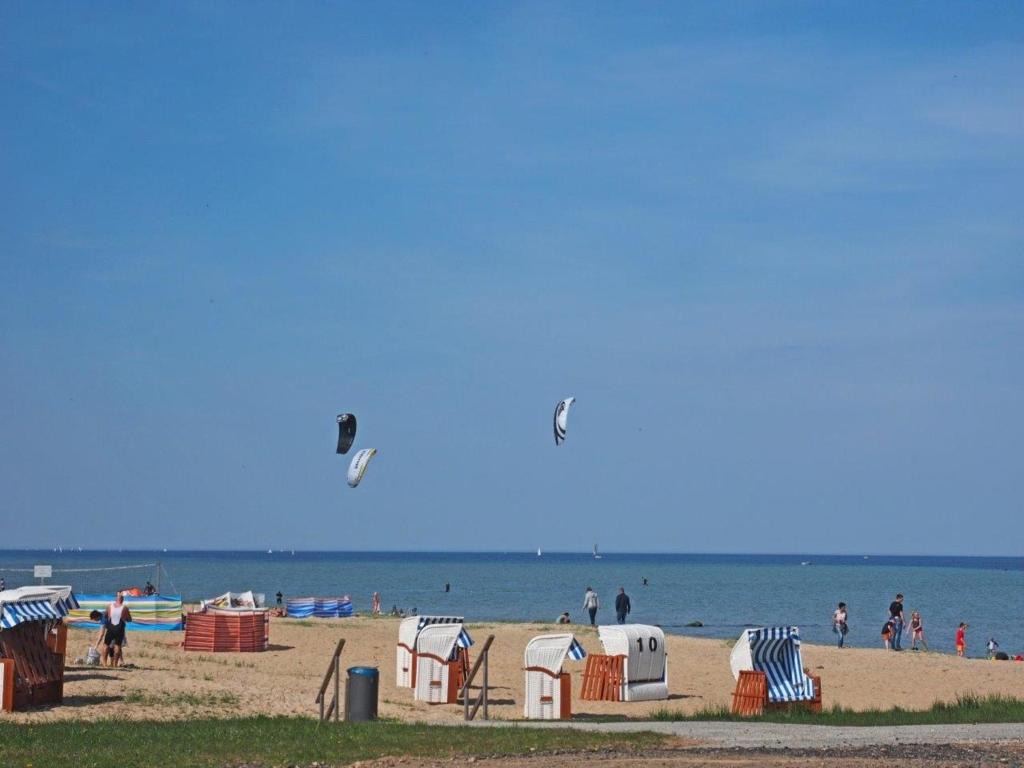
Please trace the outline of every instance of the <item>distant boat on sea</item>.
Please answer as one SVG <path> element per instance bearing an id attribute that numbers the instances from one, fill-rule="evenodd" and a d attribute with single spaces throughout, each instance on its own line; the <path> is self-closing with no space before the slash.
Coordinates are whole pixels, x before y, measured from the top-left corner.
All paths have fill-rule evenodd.
<path id="1" fill-rule="evenodd" d="M 802 561 L 801 564 L 803 566 L 808 566 L 813 565 L 813 562 L 811 561 Z"/>
<path id="2" fill-rule="evenodd" d="M 541 548 L 538 548 L 537 551 L 537 557 L 541 557 L 542 556 L 542 552 Z"/>
<path id="3" fill-rule="evenodd" d="M 598 545 L 595 543 L 593 546 L 593 557 L 596 559 L 600 559 L 603 557 L 599 554 L 598 549 Z"/>
<path id="4" fill-rule="evenodd" d="M 273 550 L 272 549 L 268 549 L 267 552 L 267 554 L 273 554 Z"/>

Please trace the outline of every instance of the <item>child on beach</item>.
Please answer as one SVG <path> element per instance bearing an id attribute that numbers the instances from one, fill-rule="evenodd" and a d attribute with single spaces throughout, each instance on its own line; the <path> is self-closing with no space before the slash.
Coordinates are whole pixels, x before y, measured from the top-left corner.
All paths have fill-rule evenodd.
<path id="1" fill-rule="evenodd" d="M 964 622 L 960 622 L 958 629 L 957 628 L 955 639 L 957 656 L 961 657 L 965 656 L 966 645 L 965 636 L 965 632 L 969 625 Z"/>
<path id="2" fill-rule="evenodd" d="M 912 650 L 918 650 L 918 643 L 920 640 L 923 650 L 928 651 L 927 645 L 923 631 L 923 623 L 919 611 L 914 610 L 911 616 L 910 627 L 912 634 Z"/>
<path id="3" fill-rule="evenodd" d="M 886 650 L 890 650 L 892 647 L 891 642 L 893 635 L 894 620 L 891 617 L 885 624 L 882 629 L 881 634 L 883 645 Z"/>
<path id="4" fill-rule="evenodd" d="M 998 651 L 999 645 L 997 641 L 993 638 L 990 638 L 987 645 L 988 657 L 990 660 L 995 658 Z"/>

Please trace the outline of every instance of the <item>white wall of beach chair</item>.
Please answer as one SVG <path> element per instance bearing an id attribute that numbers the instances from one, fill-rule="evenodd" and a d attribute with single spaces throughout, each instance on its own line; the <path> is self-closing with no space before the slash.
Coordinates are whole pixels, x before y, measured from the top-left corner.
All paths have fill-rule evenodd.
<path id="1" fill-rule="evenodd" d="M 448 662 L 451 658 L 462 629 L 462 624 L 437 624 L 424 627 L 420 630 L 416 639 L 415 654 L 416 677 L 414 699 L 434 704 L 451 702 L 450 680 L 450 666 Z"/>
<path id="2" fill-rule="evenodd" d="M 398 642 L 396 649 L 396 685 L 401 688 L 414 688 L 414 656 L 417 637 L 422 627 L 438 624 L 463 624 L 463 617 L 435 616 L 411 616 L 400 621 Z"/>
<path id="3" fill-rule="evenodd" d="M 634 701 L 664 700 L 668 698 L 668 659 L 663 631 L 657 626 L 634 624 L 598 626 L 599 637 L 607 655 L 623 655 L 627 658 L 624 667 L 624 680 L 621 701 Z"/>
<path id="4" fill-rule="evenodd" d="M 524 714 L 525 718 L 553 720 L 571 716 L 571 686 L 569 678 L 562 670 L 563 663 L 570 655 L 576 660 L 584 659 L 585 653 L 572 633 L 537 636 L 530 640 L 524 651 L 525 683 Z"/>

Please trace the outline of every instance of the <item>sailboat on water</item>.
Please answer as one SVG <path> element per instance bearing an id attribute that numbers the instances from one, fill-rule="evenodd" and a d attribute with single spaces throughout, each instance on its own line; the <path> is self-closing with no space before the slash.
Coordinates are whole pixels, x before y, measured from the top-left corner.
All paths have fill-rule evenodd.
<path id="1" fill-rule="evenodd" d="M 537 551 L 537 557 L 541 557 L 542 556 L 542 552 L 541 548 L 538 548 Z"/>
<path id="2" fill-rule="evenodd" d="M 600 559 L 603 557 L 599 554 L 598 549 L 598 545 L 595 543 L 593 546 L 593 557 L 596 559 Z"/>

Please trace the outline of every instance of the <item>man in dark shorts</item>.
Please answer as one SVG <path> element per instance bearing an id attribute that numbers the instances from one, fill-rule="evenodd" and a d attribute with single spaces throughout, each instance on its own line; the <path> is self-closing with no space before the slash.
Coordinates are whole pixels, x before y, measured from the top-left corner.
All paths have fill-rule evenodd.
<path id="1" fill-rule="evenodd" d="M 124 596 L 123 592 L 118 592 L 114 601 L 107 606 L 105 616 L 107 625 L 104 636 L 104 643 L 106 647 L 103 659 L 111 666 L 120 666 L 123 660 L 122 649 L 125 643 L 127 623 L 131 621 L 132 617 L 128 606 L 124 604 Z"/>
<path id="2" fill-rule="evenodd" d="M 903 606 L 903 602 L 904 598 L 902 594 L 897 594 L 895 599 L 890 605 L 889 609 L 890 617 L 893 622 L 892 635 L 892 649 L 896 651 L 902 650 L 901 643 L 901 638 L 904 625 Z"/>

